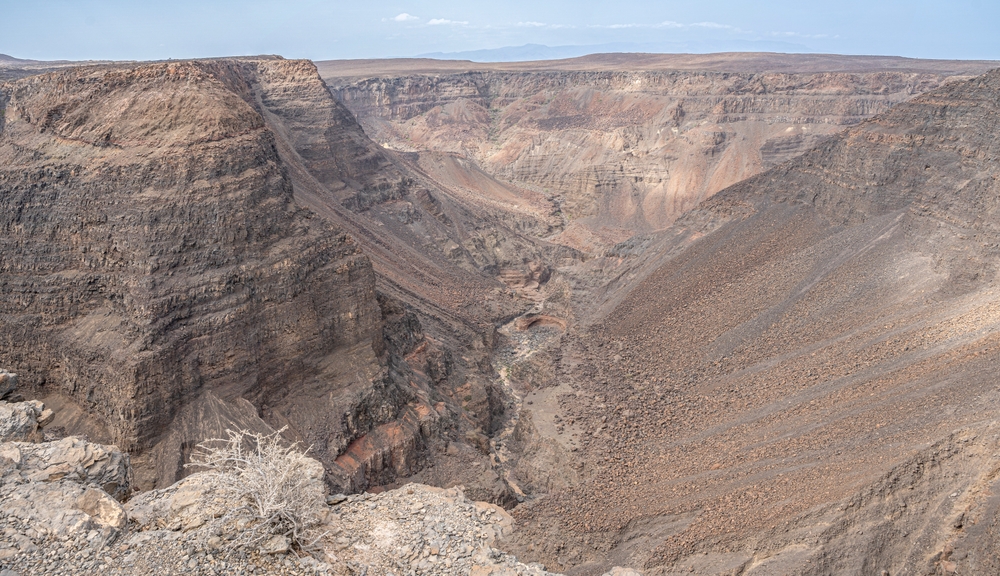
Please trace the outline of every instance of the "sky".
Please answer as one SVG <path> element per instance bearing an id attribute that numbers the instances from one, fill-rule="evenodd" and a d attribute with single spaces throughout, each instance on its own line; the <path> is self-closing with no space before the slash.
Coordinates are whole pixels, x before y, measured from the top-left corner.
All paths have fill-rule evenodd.
<path id="1" fill-rule="evenodd" d="M 534 44 L 553 46 L 614 44 L 640 45 L 657 52 L 657 47 L 710 51 L 715 47 L 758 46 L 778 51 L 889 55 L 951 59 L 1000 59 L 1000 0 L 678 0 L 494 0 L 486 3 L 469 0 L 420 0 L 398 1 L 364 0 L 240 0 L 0 0 L 0 53 L 20 58 L 47 60 L 147 60 L 275 53 L 291 58 L 323 59 L 410 57 L 426 53 L 457 52 Z"/>

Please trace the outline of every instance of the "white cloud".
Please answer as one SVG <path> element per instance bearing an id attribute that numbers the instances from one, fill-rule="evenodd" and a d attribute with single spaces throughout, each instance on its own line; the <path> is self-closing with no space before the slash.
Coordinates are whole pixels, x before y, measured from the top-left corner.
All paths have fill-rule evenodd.
<path id="1" fill-rule="evenodd" d="M 467 25 L 470 23 L 467 21 L 456 21 L 445 19 L 439 19 L 435 18 L 428 21 L 428 25 Z"/>
<path id="2" fill-rule="evenodd" d="M 518 22 L 515 26 L 522 27 L 545 27 L 548 25 L 540 22 L 530 21 L 525 22 Z"/>
<path id="3" fill-rule="evenodd" d="M 418 20 L 419 17 L 411 15 L 407 13 L 402 13 L 391 19 L 397 22 L 402 22 Z"/>

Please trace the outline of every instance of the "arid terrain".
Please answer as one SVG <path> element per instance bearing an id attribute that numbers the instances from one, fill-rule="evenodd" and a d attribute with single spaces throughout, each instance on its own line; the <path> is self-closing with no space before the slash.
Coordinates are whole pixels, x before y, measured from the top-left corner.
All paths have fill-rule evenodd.
<path id="1" fill-rule="evenodd" d="M 389 492 L 390 503 L 407 482 L 462 488 L 467 496 L 506 507 L 516 523 L 497 543 L 509 565 L 596 576 L 623 565 L 647 574 L 983 574 L 997 571 L 998 365 L 1000 222 L 1000 74 L 996 63 L 813 55 L 723 54 L 698 56 L 600 55 L 563 61 L 493 64 L 420 60 L 310 62 L 268 57 L 61 67 L 4 59 L 0 99 L 0 367 L 20 375 L 7 400 L 39 399 L 52 411 L 45 439 L 80 436 L 130 452 L 134 490 L 164 489 L 191 472 L 183 467 L 196 443 L 232 428 L 283 434 L 312 448 L 330 492 Z"/>
<path id="2" fill-rule="evenodd" d="M 541 193 L 555 201 L 567 226 L 550 240 L 587 251 L 604 249 L 639 233 L 663 229 L 705 197 L 806 151 L 831 134 L 948 81 L 987 71 L 990 63 L 934 61 L 879 58 L 731 54 L 706 56 L 602 55 L 564 61 L 494 65 L 476 69 L 443 66 L 433 71 L 428 62 L 384 61 L 319 63 L 319 70 L 337 98 L 356 115 L 369 136 L 387 148 L 417 153 L 420 167 L 441 180 L 455 179 L 454 158 L 465 158 L 494 177 Z M 369 75 L 359 76 L 365 64 Z"/>

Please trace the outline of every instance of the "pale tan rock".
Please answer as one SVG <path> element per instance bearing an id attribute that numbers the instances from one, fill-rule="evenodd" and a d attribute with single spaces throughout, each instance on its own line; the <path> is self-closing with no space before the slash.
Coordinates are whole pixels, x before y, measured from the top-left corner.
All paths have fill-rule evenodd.
<path id="1" fill-rule="evenodd" d="M 18 379 L 16 374 L 0 369 L 0 399 L 4 398 L 16 388 Z"/>
<path id="2" fill-rule="evenodd" d="M 0 442 L 17 441 L 29 441 L 38 439 L 37 434 L 39 427 L 38 421 L 44 409 L 44 404 L 38 401 L 31 401 L 12 403 L 0 401 Z"/>
<path id="3" fill-rule="evenodd" d="M 12 455 L 14 450 L 18 450 L 20 456 L 17 467 L 22 479 L 33 482 L 52 482 L 62 480 L 98 486 L 115 498 L 122 500 L 127 497 L 131 489 L 130 482 L 129 457 L 114 446 L 107 446 L 88 442 L 78 437 L 69 437 L 56 441 L 37 444 L 29 443 L 12 443 L 14 448 L 6 448 Z"/>
<path id="4" fill-rule="evenodd" d="M 275 535 L 265 541 L 261 548 L 261 552 L 265 554 L 283 554 L 289 551 L 290 544 L 289 539 L 281 535 Z"/>
<path id="5" fill-rule="evenodd" d="M 102 490 L 88 487 L 76 501 L 76 508 L 92 517 L 102 524 L 119 530 L 124 528 L 127 518 L 127 514 L 121 505 Z"/>
<path id="6" fill-rule="evenodd" d="M 70 536 L 96 529 L 106 537 L 120 533 L 127 523 L 127 515 L 121 504 L 100 489 L 65 480 L 51 482 L 30 482 L 14 486 L 5 496 L 4 507 L 7 513 L 29 523 L 34 529 L 60 536 Z"/>
<path id="7" fill-rule="evenodd" d="M 38 426 L 41 427 L 47 426 L 49 424 L 54 420 L 55 414 L 54 410 L 48 409 L 44 409 L 41 413 L 38 419 Z"/>
<path id="8" fill-rule="evenodd" d="M 187 531 L 201 527 L 211 518 L 223 511 L 227 504 L 219 499 L 215 493 L 217 486 L 212 475 L 205 473 L 196 473 L 180 481 L 167 488 L 139 493 L 126 503 L 126 509 L 130 517 L 140 528 L 153 528 L 168 526 Z"/>

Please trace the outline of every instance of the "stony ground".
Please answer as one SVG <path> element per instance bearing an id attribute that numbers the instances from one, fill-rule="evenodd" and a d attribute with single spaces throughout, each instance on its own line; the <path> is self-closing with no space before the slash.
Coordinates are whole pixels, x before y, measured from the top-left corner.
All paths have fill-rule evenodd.
<path id="1" fill-rule="evenodd" d="M 413 483 L 377 494 L 326 495 L 323 467 L 319 462 L 269 441 L 260 434 L 245 454 L 249 476 L 243 477 L 234 469 L 213 468 L 190 475 L 167 488 L 131 494 L 129 457 L 114 446 L 91 443 L 76 436 L 47 441 L 44 425 L 52 420 L 51 411 L 37 401 L 10 403 L 0 400 L 0 572 L 4 576 L 101 574 L 118 576 L 190 574 L 209 575 L 375 575 L 414 576 L 420 574 L 542 576 L 549 574 L 542 565 L 526 565 L 494 547 L 498 539 L 513 532 L 514 520 L 500 506 L 467 500 L 460 488 L 441 489 Z M 298 536 L 278 530 L 249 511 L 254 497 L 282 503 L 277 509 L 295 518 Z M 295 477 L 285 477 L 290 465 Z M 269 482 L 255 483 L 263 475 Z"/>
<path id="2" fill-rule="evenodd" d="M 330 506 L 324 525 L 316 529 L 321 539 L 310 551 L 288 549 L 285 545 L 269 554 L 265 548 L 250 550 L 230 546 L 233 535 L 215 519 L 186 520 L 187 524 L 167 518 L 143 527 L 133 521 L 123 533 L 95 529 L 74 530 L 67 525 L 51 530 L 37 522 L 26 522 L 14 508 L 10 485 L 0 488 L 0 521 L 5 526 L 0 551 L 0 569 L 5 576 L 102 574 L 128 576 L 144 574 L 236 575 L 357 575 L 480 574 L 540 576 L 548 574 L 541 565 L 526 565 L 493 547 L 496 538 L 513 530 L 513 521 L 507 513 L 495 505 L 467 501 L 459 489 L 446 490 L 412 484 L 393 491 L 329 498 Z M 168 524 L 165 528 L 152 528 L 159 524 Z"/>

